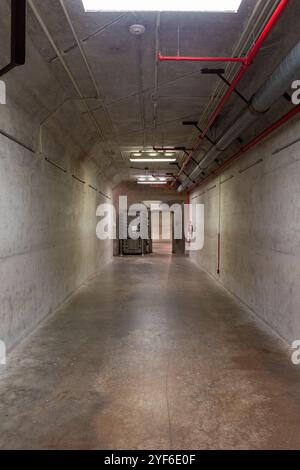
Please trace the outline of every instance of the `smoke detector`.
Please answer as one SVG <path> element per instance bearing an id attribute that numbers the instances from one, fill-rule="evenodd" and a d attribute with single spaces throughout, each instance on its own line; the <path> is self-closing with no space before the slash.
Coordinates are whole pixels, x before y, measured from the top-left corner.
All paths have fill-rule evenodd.
<path id="1" fill-rule="evenodd" d="M 131 34 L 138 36 L 144 34 L 146 29 L 145 28 L 143 25 L 135 24 L 131 26 L 130 26 L 129 30 Z"/>

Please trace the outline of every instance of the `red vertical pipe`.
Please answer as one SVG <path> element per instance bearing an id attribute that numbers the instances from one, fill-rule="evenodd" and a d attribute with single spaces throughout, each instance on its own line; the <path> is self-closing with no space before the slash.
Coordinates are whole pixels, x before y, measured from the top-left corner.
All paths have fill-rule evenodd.
<path id="1" fill-rule="evenodd" d="M 219 276 L 220 272 L 220 266 L 221 244 L 221 235 L 222 234 L 218 233 L 218 247 L 217 264 L 217 273 Z"/>
<path id="2" fill-rule="evenodd" d="M 189 231 L 191 223 L 190 209 L 189 207 L 188 218 L 190 220 L 185 220 L 186 210 L 184 212 L 184 229 L 186 245 L 190 245 L 191 241 L 187 241 L 187 235 Z M 190 193 L 189 190 L 186 194 L 186 205 L 190 206 Z"/>

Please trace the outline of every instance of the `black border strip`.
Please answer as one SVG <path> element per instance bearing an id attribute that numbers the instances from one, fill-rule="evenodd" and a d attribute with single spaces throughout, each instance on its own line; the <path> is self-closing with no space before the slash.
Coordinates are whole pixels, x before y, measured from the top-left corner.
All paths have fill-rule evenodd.
<path id="1" fill-rule="evenodd" d="M 0 77 L 4 75 L 16 67 L 25 64 L 26 58 L 26 0 L 11 0 L 11 56 L 10 63 L 4 67 L 0 71 Z"/>

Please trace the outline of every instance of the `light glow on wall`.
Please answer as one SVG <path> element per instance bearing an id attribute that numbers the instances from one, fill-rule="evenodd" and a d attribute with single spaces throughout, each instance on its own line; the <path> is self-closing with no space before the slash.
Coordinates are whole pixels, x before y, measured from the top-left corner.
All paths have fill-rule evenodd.
<path id="1" fill-rule="evenodd" d="M 109 11 L 167 11 L 186 12 L 190 11 L 207 12 L 227 12 L 236 13 L 238 10 L 242 0 L 188 0 L 184 1 L 180 0 L 82 0 L 86 12 Z"/>

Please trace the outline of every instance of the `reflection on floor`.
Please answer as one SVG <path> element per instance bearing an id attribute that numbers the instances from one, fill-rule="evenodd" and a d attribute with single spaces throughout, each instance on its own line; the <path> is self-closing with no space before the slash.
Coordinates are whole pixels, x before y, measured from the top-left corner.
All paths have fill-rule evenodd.
<path id="1" fill-rule="evenodd" d="M 159 255 L 168 255 L 172 254 L 172 242 L 170 241 L 155 241 L 157 242 L 153 242 L 153 253 Z"/>
<path id="2" fill-rule="evenodd" d="M 129 257 L 117 259 L 76 294 L 71 302 L 42 326 L 12 353 L 0 376 L 0 448 L 53 449 L 184 449 L 300 448 L 300 371 L 290 363 L 290 359 L 278 341 L 261 330 L 244 307 L 224 291 L 221 287 L 184 257 L 154 256 L 148 257 Z"/>

